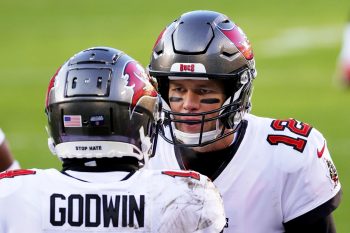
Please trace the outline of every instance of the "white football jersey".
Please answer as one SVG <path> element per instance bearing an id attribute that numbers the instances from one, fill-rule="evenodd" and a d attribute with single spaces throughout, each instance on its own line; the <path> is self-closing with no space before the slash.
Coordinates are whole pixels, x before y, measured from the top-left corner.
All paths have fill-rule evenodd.
<path id="1" fill-rule="evenodd" d="M 172 232 L 176 233 L 183 232 L 220 232 L 225 224 L 224 209 L 220 195 L 208 178 L 195 172 L 174 171 L 140 170 L 125 180 L 112 182 L 88 182 L 68 176 L 54 169 L 41 170 L 37 169 L 17 170 L 0 173 L 0 232 L 4 233 L 75 232 L 73 233 L 94 232 Z"/>
<path id="2" fill-rule="evenodd" d="M 290 119 L 284 121 L 258 117 L 247 114 L 245 119 L 248 123 L 244 135 L 239 144 L 235 155 L 214 181 L 223 198 L 227 222 L 224 232 L 239 233 L 279 233 L 284 232 L 283 224 L 314 209 L 334 197 L 340 191 L 340 185 L 335 167 L 328 151 L 326 141 L 319 131 L 306 124 Z M 176 169 L 183 168 L 179 164 L 174 152 L 173 146 L 159 138 L 156 156 L 149 161 L 149 168 Z"/>

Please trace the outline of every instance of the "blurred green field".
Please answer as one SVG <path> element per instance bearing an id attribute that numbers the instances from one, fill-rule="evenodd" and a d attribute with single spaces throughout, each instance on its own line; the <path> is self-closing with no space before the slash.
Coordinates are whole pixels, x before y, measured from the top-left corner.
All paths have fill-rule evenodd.
<path id="1" fill-rule="evenodd" d="M 24 1 L 14 0 L 10 1 L 0 0 L 0 126 L 5 132 L 16 157 L 24 168 L 38 167 L 36 168 L 61 167 L 58 159 L 50 155 L 47 145 L 47 135 L 45 129 L 44 100 L 48 81 L 55 71 L 68 57 L 85 48 L 101 45 L 119 48 L 138 60 L 144 65 L 148 64 L 151 49 L 160 31 L 170 22 L 183 12 L 198 9 L 208 9 L 220 11 L 228 15 L 243 28 L 252 43 L 256 57 L 258 76 L 256 80 L 253 98 L 253 114 L 278 118 L 293 118 L 309 123 L 321 131 L 328 140 L 328 145 L 338 169 L 343 187 L 343 202 L 335 214 L 338 232 L 343 233 L 349 232 L 347 217 L 350 213 L 350 173 L 348 169 L 350 165 L 349 155 L 350 141 L 350 90 L 344 90 L 335 85 L 333 78 L 341 44 L 344 25 L 350 13 L 350 4 L 348 0 L 300 0 L 284 1 L 272 0 L 260 1 L 256 0 L 194 1 L 185 0 L 171 1 L 127 1 L 123 0 L 77 1 L 63 1 L 41 0 Z"/>

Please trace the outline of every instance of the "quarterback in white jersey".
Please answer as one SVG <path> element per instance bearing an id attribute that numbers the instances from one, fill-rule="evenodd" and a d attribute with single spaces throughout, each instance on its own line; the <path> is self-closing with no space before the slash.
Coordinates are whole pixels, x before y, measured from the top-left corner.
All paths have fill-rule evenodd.
<path id="1" fill-rule="evenodd" d="M 48 120 L 49 149 L 62 160 L 62 171 L 47 169 L 12 170 L 0 173 L 0 233 L 79 232 L 169 232 L 178 233 L 199 232 L 217 233 L 222 231 L 226 223 L 222 199 L 219 193 L 213 184 L 207 177 L 191 171 L 159 170 L 152 171 L 141 168 L 155 152 L 153 144 L 157 137 L 157 132 L 160 116 L 160 98 L 141 65 L 123 52 L 109 47 L 97 47 L 81 51 L 64 63 L 51 80 L 48 88 L 45 108 Z"/>
<path id="2" fill-rule="evenodd" d="M 224 232 L 280 233 L 285 232 L 283 224 L 293 220 L 307 213 L 324 204 L 323 208 L 329 207 L 333 210 L 337 204 L 340 186 L 336 170 L 327 148 L 326 141 L 317 130 L 292 119 L 282 121 L 258 117 L 247 114 L 236 134 L 236 138 L 229 150 L 216 151 L 210 155 L 202 154 L 206 156 L 219 156 L 228 152 L 231 158 L 225 161 L 210 177 L 222 195 L 227 219 L 227 224 Z M 163 168 L 174 169 L 193 169 L 193 166 L 186 165 L 181 153 L 191 153 L 183 147 L 174 149 L 172 145 L 159 138 L 156 156 L 149 161 L 150 168 L 157 169 Z M 194 168 L 206 174 L 205 166 Z M 199 161 L 201 154 L 197 153 L 196 157 Z M 299 134 L 308 127 L 309 131 Z M 283 130 L 276 129 L 272 126 L 275 125 Z M 287 125 L 296 126 L 294 130 Z M 201 158 L 206 160 L 210 162 L 209 158 Z"/>
<path id="3" fill-rule="evenodd" d="M 292 119 L 281 120 L 250 116 L 252 83 L 257 74 L 254 57 L 250 43 L 243 31 L 226 16 L 220 13 L 211 11 L 193 11 L 186 13 L 165 28 L 156 41 L 148 68 L 149 72 L 158 82 L 159 91 L 164 100 L 162 129 L 160 131 L 162 138 L 158 140 L 157 155 L 150 160 L 149 168 L 194 170 L 209 177 L 219 189 L 223 198 L 227 222 L 224 232 L 237 233 L 301 233 L 305 232 L 334 233 L 336 228 L 331 214 L 340 202 L 341 190 L 338 176 L 327 147 L 326 141 L 320 132 L 309 125 Z"/>
<path id="4" fill-rule="evenodd" d="M 6 170 L 17 169 L 20 167 L 18 162 L 17 161 L 13 159 L 13 156 L 11 152 L 5 137 L 5 135 L 1 128 L 0 129 L 0 172 Z"/>

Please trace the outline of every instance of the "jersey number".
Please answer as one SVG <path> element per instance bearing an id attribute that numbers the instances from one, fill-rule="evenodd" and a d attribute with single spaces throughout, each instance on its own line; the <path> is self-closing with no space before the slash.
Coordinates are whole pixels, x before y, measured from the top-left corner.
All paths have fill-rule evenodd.
<path id="1" fill-rule="evenodd" d="M 308 137 L 311 131 L 312 127 L 309 125 L 305 123 L 300 122 L 298 127 L 298 122 L 294 119 L 290 119 L 286 120 L 276 120 L 272 121 L 271 126 L 275 131 L 283 131 L 287 128 L 288 129 L 293 133 L 300 136 L 307 137 Z M 267 140 L 271 145 L 277 145 L 280 143 L 282 143 L 286 145 L 291 146 L 296 150 L 302 153 L 307 143 L 307 140 L 299 137 L 294 138 L 289 136 L 278 134 L 272 134 L 268 135 Z"/>

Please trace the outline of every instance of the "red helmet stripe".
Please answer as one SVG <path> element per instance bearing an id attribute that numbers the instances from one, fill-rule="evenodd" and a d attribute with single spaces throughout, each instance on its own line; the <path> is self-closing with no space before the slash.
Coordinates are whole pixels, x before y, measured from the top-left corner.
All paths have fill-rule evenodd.
<path id="1" fill-rule="evenodd" d="M 223 29 L 220 28 L 221 32 L 229 39 L 233 42 L 238 49 L 244 56 L 247 60 L 249 60 L 253 59 L 254 55 L 252 50 L 251 45 L 245 34 L 243 32 L 236 24 L 232 29 L 227 30 Z"/>
<path id="2" fill-rule="evenodd" d="M 132 109 L 136 106 L 141 97 L 146 96 L 156 97 L 157 93 L 154 87 L 151 85 L 149 76 L 146 73 L 141 66 L 135 61 L 129 61 L 126 65 L 123 73 L 125 78 L 126 76 L 127 78 L 127 87 L 131 87 L 133 90 L 133 94 L 131 103 Z"/>
<path id="3" fill-rule="evenodd" d="M 164 28 L 159 35 L 153 47 L 153 50 L 155 48 L 163 36 L 164 32 L 165 32 L 166 28 Z"/>
<path id="4" fill-rule="evenodd" d="M 58 74 L 59 70 L 60 72 L 61 67 L 62 66 L 60 66 L 55 73 L 51 79 L 49 83 L 49 84 L 46 95 L 45 103 L 45 107 L 48 108 L 49 95 L 51 90 L 54 86 L 55 79 Z"/>

